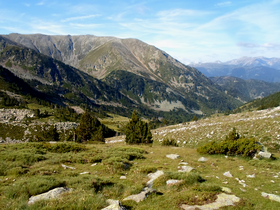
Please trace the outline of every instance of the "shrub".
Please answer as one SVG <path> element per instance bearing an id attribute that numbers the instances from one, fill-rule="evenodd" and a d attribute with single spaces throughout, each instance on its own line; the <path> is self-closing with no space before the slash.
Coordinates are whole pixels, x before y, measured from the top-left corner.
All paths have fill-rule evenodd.
<path id="1" fill-rule="evenodd" d="M 170 138 L 172 139 L 166 138 L 162 141 L 161 145 L 164 146 L 173 146 L 178 147 L 178 145 L 175 140 L 176 139 Z"/>
<path id="2" fill-rule="evenodd" d="M 125 142 L 129 144 L 140 144 L 142 143 L 149 144 L 153 142 L 152 139 L 152 135 L 149 128 L 148 124 L 142 121 L 137 114 L 136 111 L 134 111 L 130 120 L 126 127 L 125 134 L 126 135 Z"/>
<path id="3" fill-rule="evenodd" d="M 40 145 L 37 146 L 45 149 L 50 152 L 56 153 L 60 153 L 75 152 L 85 151 L 86 149 L 87 148 L 83 145 L 81 145 L 74 143 L 59 143 L 53 144 L 47 143 L 43 143 Z"/>
<path id="4" fill-rule="evenodd" d="M 233 128 L 233 131 L 231 131 L 224 141 L 220 142 L 219 143 L 214 141 L 207 144 L 201 147 L 197 148 L 197 152 L 204 154 L 216 154 L 235 155 L 241 155 L 245 157 L 253 157 L 261 148 L 261 146 L 256 142 L 258 141 L 254 138 L 240 138 L 240 135 L 237 133 L 235 128 Z"/>

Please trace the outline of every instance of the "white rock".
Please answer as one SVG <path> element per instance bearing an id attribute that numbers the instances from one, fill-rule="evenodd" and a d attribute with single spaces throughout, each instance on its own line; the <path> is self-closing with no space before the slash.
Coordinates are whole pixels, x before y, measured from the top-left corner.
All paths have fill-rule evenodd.
<path id="1" fill-rule="evenodd" d="M 60 165 L 65 169 L 69 168 L 70 169 L 75 170 L 77 168 L 72 167 L 62 164 Z"/>
<path id="2" fill-rule="evenodd" d="M 255 174 L 251 174 L 253 175 L 247 175 L 248 178 L 255 178 Z"/>
<path id="3" fill-rule="evenodd" d="M 96 163 L 95 163 L 90 166 L 96 166 L 98 164 Z"/>
<path id="4" fill-rule="evenodd" d="M 172 185 L 182 182 L 182 180 L 175 180 L 172 179 L 167 181 L 166 182 L 167 185 Z"/>
<path id="5" fill-rule="evenodd" d="M 192 171 L 196 169 L 195 168 L 188 166 L 183 166 L 179 167 L 182 168 L 177 171 L 180 172 L 187 172 L 187 173 Z"/>
<path id="6" fill-rule="evenodd" d="M 223 175 L 230 178 L 233 177 L 231 173 L 229 172 L 231 171 L 228 171 L 223 174 Z"/>
<path id="7" fill-rule="evenodd" d="M 263 151 L 259 152 L 259 156 L 265 158 L 269 159 L 270 157 L 271 159 L 272 154 L 268 152 L 261 152 Z"/>
<path id="8" fill-rule="evenodd" d="M 125 180 L 126 178 L 126 176 L 121 176 L 120 178 L 121 180 Z"/>
<path id="9" fill-rule="evenodd" d="M 28 204 L 32 204 L 38 201 L 43 200 L 53 199 L 58 198 L 61 194 L 65 193 L 70 192 L 73 190 L 69 188 L 59 187 L 60 188 L 56 188 L 45 193 L 34 196 L 31 196 L 29 199 Z"/>
<path id="10" fill-rule="evenodd" d="M 232 192 L 230 188 L 224 187 L 222 187 L 222 191 L 227 193 L 231 193 Z"/>
<path id="11" fill-rule="evenodd" d="M 262 192 L 261 195 L 266 198 L 270 198 L 268 199 L 275 201 L 280 202 L 280 196 L 272 194 L 267 194 L 269 193 Z"/>
<path id="12" fill-rule="evenodd" d="M 148 176 L 150 179 L 147 183 L 147 185 L 150 189 L 152 187 L 154 180 L 155 180 L 159 177 L 163 175 L 165 173 L 163 171 L 159 170 L 159 171 L 154 172 L 156 173 L 152 173 L 148 174 Z"/>
<path id="13" fill-rule="evenodd" d="M 179 158 L 180 156 L 176 154 L 168 154 L 170 155 L 166 155 L 166 157 L 174 160 Z"/>
<path id="14" fill-rule="evenodd" d="M 84 172 L 80 173 L 80 175 L 89 174 L 91 173 L 89 172 Z"/>
<path id="15" fill-rule="evenodd" d="M 202 157 L 197 160 L 200 162 L 204 162 L 208 161 L 208 159 L 204 157 Z"/>
<path id="16" fill-rule="evenodd" d="M 180 162 L 179 165 L 188 165 L 188 163 L 186 162 Z"/>

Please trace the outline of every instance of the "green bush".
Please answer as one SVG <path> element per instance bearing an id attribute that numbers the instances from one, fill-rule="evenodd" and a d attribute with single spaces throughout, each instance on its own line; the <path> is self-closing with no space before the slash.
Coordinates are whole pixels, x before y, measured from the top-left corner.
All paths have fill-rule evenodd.
<path id="1" fill-rule="evenodd" d="M 178 147 L 178 144 L 177 144 L 175 139 L 171 138 L 172 139 L 166 138 L 162 141 L 161 145 L 164 146 L 173 146 Z"/>
<path id="2" fill-rule="evenodd" d="M 201 147 L 197 148 L 197 151 L 202 154 L 215 154 L 234 155 L 240 155 L 246 157 L 253 157 L 261 148 L 261 146 L 256 142 L 258 141 L 254 138 L 244 138 L 246 137 L 241 138 L 234 128 L 232 132 L 230 132 L 226 139 L 221 142 L 216 142 L 214 141 L 207 144 Z"/>

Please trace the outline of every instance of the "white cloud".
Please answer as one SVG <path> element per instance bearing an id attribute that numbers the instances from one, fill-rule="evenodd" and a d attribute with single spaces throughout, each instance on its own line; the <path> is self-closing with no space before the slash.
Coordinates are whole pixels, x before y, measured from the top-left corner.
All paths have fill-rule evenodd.
<path id="1" fill-rule="evenodd" d="M 221 2 L 215 5 L 221 7 L 229 6 L 233 3 L 230 1 L 226 1 L 228 2 Z"/>
<path id="2" fill-rule="evenodd" d="M 81 16 L 80 16 L 75 17 L 67 18 L 63 20 L 60 21 L 63 22 L 67 22 L 75 20 L 82 20 L 92 18 L 94 18 L 102 15 L 96 14 L 93 15 Z"/>

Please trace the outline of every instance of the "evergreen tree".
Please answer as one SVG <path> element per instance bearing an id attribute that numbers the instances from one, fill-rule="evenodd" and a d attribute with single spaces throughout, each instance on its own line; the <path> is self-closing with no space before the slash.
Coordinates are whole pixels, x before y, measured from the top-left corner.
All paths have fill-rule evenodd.
<path id="1" fill-rule="evenodd" d="M 144 144 L 152 143 L 152 135 L 149 128 L 148 124 L 142 121 L 137 114 L 135 110 L 132 115 L 131 119 L 127 125 L 125 131 L 126 137 L 125 139 L 126 143 L 131 144 L 135 144 L 146 143 Z"/>
<path id="2" fill-rule="evenodd" d="M 94 133 L 95 129 L 93 126 L 95 125 L 93 117 L 90 114 L 87 109 L 86 109 L 82 116 L 81 116 L 79 128 L 78 126 L 76 134 L 77 134 L 77 140 L 78 142 L 82 142 L 91 140 L 92 134 Z"/>

